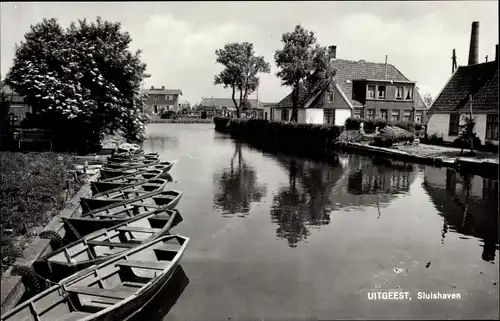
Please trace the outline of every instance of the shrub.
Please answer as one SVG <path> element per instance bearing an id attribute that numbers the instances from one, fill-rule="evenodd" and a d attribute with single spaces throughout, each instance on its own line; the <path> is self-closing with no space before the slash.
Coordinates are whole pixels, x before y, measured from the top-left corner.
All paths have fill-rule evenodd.
<path id="1" fill-rule="evenodd" d="M 165 119 L 175 119 L 176 117 L 176 113 L 174 111 L 166 110 L 168 111 L 164 111 L 160 116 L 160 118 Z"/>
<path id="2" fill-rule="evenodd" d="M 412 141 L 416 138 L 414 134 L 403 129 L 398 127 L 392 126 L 387 126 L 380 131 L 380 135 L 374 137 L 374 146 L 389 147 L 394 144 L 407 141 Z"/>
<path id="3" fill-rule="evenodd" d="M 346 120 L 345 125 L 346 130 L 359 130 L 361 121 L 364 123 L 364 129 L 366 133 L 371 133 L 375 131 L 376 127 L 379 127 L 379 131 L 388 125 L 395 126 L 404 129 L 409 132 L 413 133 L 422 129 L 423 124 L 406 121 L 389 121 L 389 123 L 386 119 L 380 118 L 371 119 L 365 118 L 355 118 L 351 117 Z"/>
<path id="4" fill-rule="evenodd" d="M 360 142 L 363 141 L 363 137 L 360 133 L 359 130 L 344 130 L 339 136 L 337 139 L 337 142 L 342 143 Z"/>

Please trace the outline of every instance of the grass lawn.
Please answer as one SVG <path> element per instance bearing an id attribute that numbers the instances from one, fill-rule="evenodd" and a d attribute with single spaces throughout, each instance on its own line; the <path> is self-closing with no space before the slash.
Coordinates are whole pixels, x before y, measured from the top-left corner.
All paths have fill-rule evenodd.
<path id="1" fill-rule="evenodd" d="M 75 182 L 74 176 L 69 170 L 74 168 L 70 162 L 71 155 L 51 153 L 23 153 L 1 152 L 0 157 L 0 221 L 2 272 L 19 257 L 30 242 L 63 207 L 65 203 L 81 186 L 82 182 Z"/>

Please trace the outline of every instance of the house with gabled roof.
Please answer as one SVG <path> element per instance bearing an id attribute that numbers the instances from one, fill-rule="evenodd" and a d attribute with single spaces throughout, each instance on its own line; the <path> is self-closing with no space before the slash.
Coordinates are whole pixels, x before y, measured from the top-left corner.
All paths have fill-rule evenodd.
<path id="1" fill-rule="evenodd" d="M 453 73 L 429 109 L 429 121 L 427 125 L 427 134 L 442 137 L 445 142 L 452 142 L 459 137 L 459 129 L 460 125 L 471 111 L 476 123 L 475 131 L 482 144 L 489 143 L 498 145 L 498 114 L 499 110 L 498 91 L 499 82 L 498 77 L 499 70 L 498 53 L 498 44 L 496 45 L 494 61 L 478 63 L 478 45 L 479 23 L 475 22 L 472 26 L 471 42 L 468 65 L 458 67 Z"/>
<path id="2" fill-rule="evenodd" d="M 168 110 L 175 111 L 179 111 L 179 96 L 182 96 L 182 90 L 178 89 L 165 89 L 165 85 L 158 89 L 151 85 L 151 88 L 142 90 L 143 94 L 147 95 L 146 102 L 146 107 L 145 112 L 148 116 L 152 117 L 159 116 L 163 112 Z"/>
<path id="3" fill-rule="evenodd" d="M 346 119 L 350 117 L 381 118 L 394 121 L 404 120 L 408 121 L 425 122 L 428 108 L 418 92 L 415 81 L 411 81 L 406 77 L 392 64 L 367 62 L 363 60 L 355 61 L 336 59 L 336 46 L 330 46 L 329 51 L 331 62 L 336 71 L 334 78 L 325 86 L 308 91 L 304 87 L 299 90 L 298 115 L 298 122 L 304 123 L 344 125 Z M 270 120 L 287 121 L 291 118 L 292 98 L 291 93 L 270 109 Z"/>

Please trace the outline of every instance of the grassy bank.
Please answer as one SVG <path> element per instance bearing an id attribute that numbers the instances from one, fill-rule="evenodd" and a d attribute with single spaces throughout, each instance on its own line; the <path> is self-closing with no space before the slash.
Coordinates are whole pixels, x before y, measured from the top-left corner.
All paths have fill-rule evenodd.
<path id="1" fill-rule="evenodd" d="M 179 118 L 175 119 L 152 119 L 147 123 L 184 123 L 188 124 L 193 123 L 212 123 L 213 121 L 214 120 L 210 119 L 190 118 Z"/>
<path id="2" fill-rule="evenodd" d="M 58 212 L 64 205 L 66 199 L 71 197 L 82 185 L 79 181 L 75 181 L 74 177 L 70 171 L 72 167 L 70 160 L 70 155 L 59 155 L 55 153 L 19 153 L 1 152 L 0 157 L 0 166 L 2 177 L 0 184 L 0 210 L 1 216 L 0 220 L 2 271 L 14 262 L 16 258 L 23 254 L 25 248 L 31 240 Z"/>

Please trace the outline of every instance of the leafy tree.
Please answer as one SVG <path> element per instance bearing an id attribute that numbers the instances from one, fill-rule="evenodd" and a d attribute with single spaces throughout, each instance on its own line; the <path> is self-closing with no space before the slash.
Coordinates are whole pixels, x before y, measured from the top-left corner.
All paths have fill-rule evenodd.
<path id="1" fill-rule="evenodd" d="M 248 96 L 258 88 L 259 84 L 259 80 L 258 73 L 270 73 L 270 65 L 265 61 L 263 56 L 255 56 L 255 52 L 252 43 L 246 42 L 242 43 L 234 43 L 226 44 L 223 49 L 219 49 L 215 52 L 217 57 L 216 62 L 221 64 L 225 67 L 220 73 L 215 76 L 214 81 L 214 85 L 222 85 L 226 88 L 232 88 L 232 99 L 236 110 L 236 114 L 239 119 L 240 112 L 248 107 Z M 236 91 L 239 91 L 239 102 L 236 101 Z"/>
<path id="2" fill-rule="evenodd" d="M 288 86 L 292 87 L 292 110 L 291 121 L 297 121 L 298 113 L 297 107 L 299 102 L 299 94 L 301 87 L 310 92 L 319 84 L 330 79 L 335 75 L 335 71 L 330 63 L 327 48 L 316 44 L 317 39 L 314 32 L 306 30 L 298 24 L 293 31 L 282 34 L 283 49 L 276 51 L 274 57 L 277 65 L 281 70 L 276 74 L 282 81 L 282 85 Z"/>
<path id="3" fill-rule="evenodd" d="M 47 19 L 31 27 L 30 31 L 25 34 L 25 39 L 16 49 L 14 62 L 6 78 L 6 83 L 26 98 L 36 113 L 43 115 L 43 119 L 50 122 L 52 129 L 62 131 L 72 139 L 84 136 L 85 143 L 96 143 L 106 131 L 122 130 L 128 140 L 143 140 L 145 136 L 145 127 L 146 117 L 143 112 L 145 98 L 140 91 L 141 83 L 145 75 L 146 65 L 140 60 L 140 51 L 133 53 L 128 50 L 131 39 L 129 34 L 121 30 L 121 24 L 101 20 L 98 16 L 96 23 L 81 19 L 64 30 L 55 18 Z"/>
<path id="4" fill-rule="evenodd" d="M 427 92 L 423 97 L 423 99 L 427 106 L 431 106 L 433 102 L 433 99 L 431 93 Z"/>

